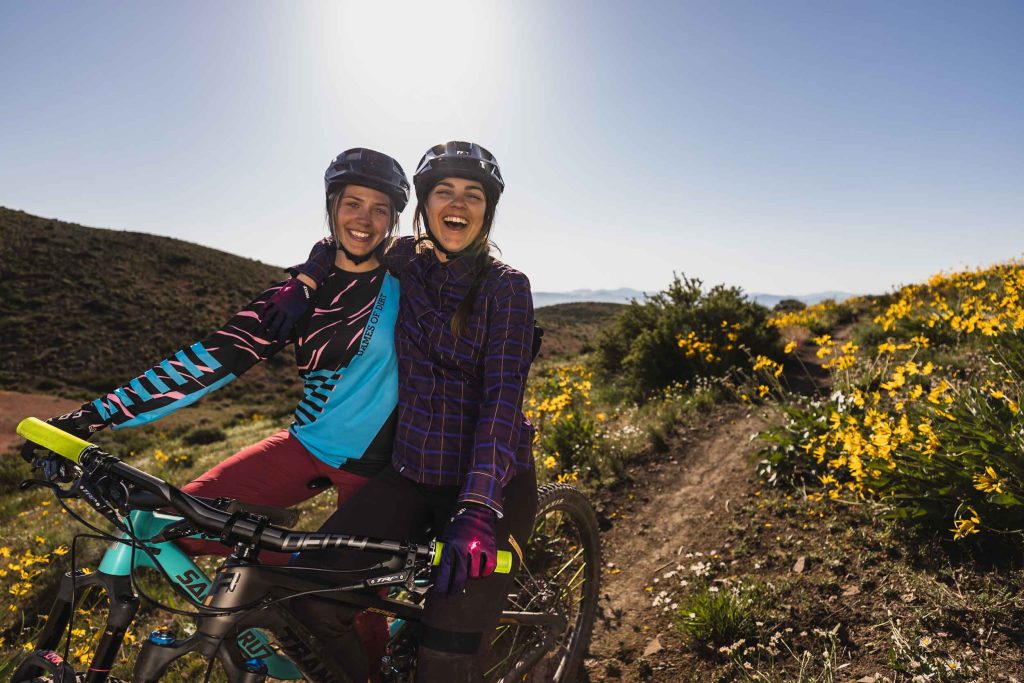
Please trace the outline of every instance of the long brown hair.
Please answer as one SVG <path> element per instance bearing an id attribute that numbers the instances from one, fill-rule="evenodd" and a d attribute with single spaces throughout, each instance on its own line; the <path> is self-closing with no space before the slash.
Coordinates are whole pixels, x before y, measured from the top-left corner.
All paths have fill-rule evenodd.
<path id="1" fill-rule="evenodd" d="M 492 260 L 490 251 L 497 246 L 490 241 L 489 235 L 493 222 L 499 197 L 485 188 L 486 207 L 484 213 L 482 230 L 475 240 L 463 250 L 458 259 L 472 259 L 471 273 L 473 273 L 470 287 L 466 295 L 459 303 L 450 325 L 452 333 L 457 337 L 462 336 L 466 332 L 468 321 L 474 310 L 476 298 L 490 270 Z M 433 242 L 425 228 L 429 223 L 424 202 L 417 201 L 413 225 L 417 243 Z M 424 194 L 425 198 L 433 191 L 432 187 Z"/>

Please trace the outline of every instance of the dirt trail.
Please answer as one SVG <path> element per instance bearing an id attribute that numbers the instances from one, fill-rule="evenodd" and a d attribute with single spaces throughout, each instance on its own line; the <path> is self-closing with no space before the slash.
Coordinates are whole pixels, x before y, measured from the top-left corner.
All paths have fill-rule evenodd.
<path id="1" fill-rule="evenodd" d="M 19 421 L 27 416 L 34 416 L 44 419 L 64 413 L 78 406 L 82 402 L 73 400 L 43 395 L 3 391 L 0 391 L 0 453 L 4 452 L 10 446 L 21 443 L 22 439 L 14 432 Z"/>
<path id="2" fill-rule="evenodd" d="M 741 501 L 755 494 L 755 473 L 749 458 L 756 447 L 749 437 L 771 423 L 762 408 L 725 407 L 717 411 L 698 427 L 682 428 L 670 454 L 653 457 L 631 473 L 636 482 L 619 495 L 625 498 L 610 515 L 613 527 L 602 535 L 605 565 L 602 581 L 601 611 L 586 666 L 590 681 L 689 681 L 692 677 L 675 662 L 683 643 L 657 608 L 651 608 L 653 595 L 645 587 L 654 586 L 654 579 L 679 564 L 689 566 L 703 558 L 686 557 L 688 553 L 721 551 Z"/>

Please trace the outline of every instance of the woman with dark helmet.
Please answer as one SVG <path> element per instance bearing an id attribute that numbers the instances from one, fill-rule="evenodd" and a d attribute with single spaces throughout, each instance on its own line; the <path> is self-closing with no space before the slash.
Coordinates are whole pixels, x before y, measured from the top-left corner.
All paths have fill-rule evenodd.
<path id="1" fill-rule="evenodd" d="M 400 165 L 393 158 L 373 150 L 357 148 L 342 153 L 328 166 L 325 176 L 327 218 L 338 249 L 315 273 L 321 284 L 314 296 L 296 277 L 268 289 L 210 336 L 175 353 L 119 388 L 49 422 L 83 439 L 108 426 L 118 429 L 147 424 L 198 400 L 293 343 L 299 372 L 304 382 L 304 396 L 296 407 L 290 427 L 240 451 L 183 487 L 185 493 L 208 498 L 227 497 L 254 504 L 287 508 L 313 496 L 329 484 L 336 487 L 339 505 L 390 462 L 396 421 L 397 361 L 393 340 L 398 304 L 398 282 L 381 265 L 380 258 L 409 199 L 410 185 Z M 190 554 L 229 554 L 230 548 L 218 542 L 184 538 L 177 542 Z M 368 615 L 367 638 L 371 649 L 382 653 L 387 629 L 382 617 Z M 264 563 L 283 564 L 291 558 L 288 554 L 265 552 L 261 558 Z M 35 457 L 51 475 L 56 467 L 52 455 Z M 31 443 L 22 452 L 33 459 Z"/>
<path id="2" fill-rule="evenodd" d="M 477 144 L 455 141 L 433 147 L 422 158 L 415 174 L 417 239 L 400 239 L 384 261 L 400 279 L 402 293 L 395 336 L 399 367 L 398 421 L 392 464 L 356 493 L 325 523 L 324 531 L 423 540 L 438 535 L 445 543 L 441 565 L 427 599 L 424 624 L 419 637 L 417 681 L 458 682 L 483 680 L 481 663 L 512 581 L 511 574 L 493 574 L 497 549 L 510 550 L 518 568 L 520 549 L 529 533 L 536 508 L 536 489 L 532 447 L 533 429 L 522 412 L 522 400 L 532 355 L 534 321 L 530 287 L 526 276 L 491 257 L 489 236 L 504 183 L 495 157 Z M 350 616 L 312 598 L 293 608 L 315 618 L 309 620 L 323 636 L 339 643 L 354 642 Z M 377 560 L 362 553 L 303 553 L 300 564 L 356 570 Z M 331 243 L 319 243 L 300 271 L 314 276 L 331 257 Z M 348 672 L 352 680 L 365 680 L 365 670 L 354 668 Z"/>

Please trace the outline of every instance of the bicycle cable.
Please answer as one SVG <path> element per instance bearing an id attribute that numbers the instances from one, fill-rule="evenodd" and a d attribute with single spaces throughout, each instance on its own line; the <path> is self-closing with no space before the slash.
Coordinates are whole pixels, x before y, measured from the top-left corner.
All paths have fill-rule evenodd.
<path id="1" fill-rule="evenodd" d="M 131 587 L 143 599 L 157 608 L 175 615 L 188 617 L 215 616 L 227 616 L 255 609 L 266 609 L 276 604 L 299 597 L 343 591 L 346 587 L 330 587 L 305 591 L 263 602 L 258 600 L 226 610 L 207 607 L 188 594 L 177 584 L 158 560 L 150 547 L 134 533 L 134 525 L 126 515 L 124 527 L 118 529 L 129 538 L 115 536 L 95 526 L 67 505 L 63 498 L 57 497 L 61 506 L 72 518 L 93 531 L 96 535 L 78 534 L 73 538 L 91 538 L 131 546 L 129 579 Z M 147 593 L 137 580 L 135 558 L 138 550 L 142 550 L 152 561 L 158 571 L 176 594 L 195 607 L 194 611 L 178 609 L 161 602 Z M 372 566 L 348 570 L 311 567 L 289 566 L 287 571 L 296 572 L 340 574 L 349 574 L 386 568 L 382 561 Z M 68 655 L 73 614 L 72 608 L 72 618 L 69 622 L 68 637 L 65 647 L 65 660 Z M 72 576 L 75 571 L 75 546 L 73 541 L 71 554 Z M 71 599 L 74 606 L 76 588 L 73 582 Z M 118 528 L 118 523 L 109 520 Z"/>
<path id="2" fill-rule="evenodd" d="M 258 601 L 228 611 L 209 608 L 196 601 L 179 586 L 165 570 L 148 545 L 136 536 L 129 517 L 125 517 L 128 526 L 118 529 L 129 538 L 117 537 L 95 526 L 67 505 L 65 499 L 58 497 L 59 502 L 64 510 L 74 519 L 95 533 L 95 535 L 79 534 L 74 538 L 94 538 L 108 542 L 131 546 L 131 569 L 129 576 L 132 588 L 145 600 L 158 608 L 180 616 L 192 617 L 205 616 L 225 616 L 257 607 Z M 180 610 L 164 604 L 147 594 L 137 582 L 134 571 L 136 553 L 137 549 L 142 549 L 154 563 L 155 567 L 176 593 L 196 607 L 196 611 Z M 72 600 L 74 600 L 74 585 L 72 591 Z M 74 561 L 71 570 L 75 571 Z"/>

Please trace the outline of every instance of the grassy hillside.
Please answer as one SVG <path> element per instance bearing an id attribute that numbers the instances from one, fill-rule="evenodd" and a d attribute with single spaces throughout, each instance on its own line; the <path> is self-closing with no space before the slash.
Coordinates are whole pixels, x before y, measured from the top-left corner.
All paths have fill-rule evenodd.
<path id="1" fill-rule="evenodd" d="M 624 304 L 591 302 L 581 302 L 545 306 L 536 310 L 536 320 L 545 330 L 544 342 L 539 357 L 545 359 L 573 356 L 593 350 L 593 344 L 597 336 L 612 320 L 617 312 L 626 307 Z"/>
<path id="2" fill-rule="evenodd" d="M 0 207 L 0 320 L 4 321 L 0 342 L 0 389 L 83 395 L 105 391 L 128 380 L 130 376 L 219 327 L 235 311 L 282 276 L 276 267 L 175 239 L 125 231 L 98 229 L 47 219 Z M 227 389 L 229 397 L 248 390 L 291 385 L 296 379 L 289 350 L 242 383 Z"/>

